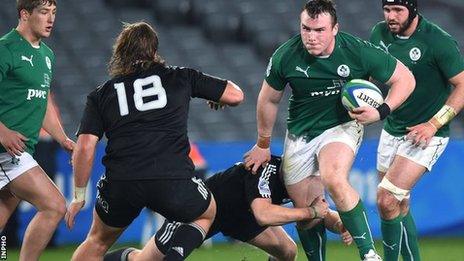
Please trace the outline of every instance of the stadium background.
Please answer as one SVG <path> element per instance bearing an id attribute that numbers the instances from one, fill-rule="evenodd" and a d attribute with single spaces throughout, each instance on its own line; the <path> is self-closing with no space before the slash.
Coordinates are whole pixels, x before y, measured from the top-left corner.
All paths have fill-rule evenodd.
<path id="1" fill-rule="evenodd" d="M 68 135 L 72 136 L 78 125 L 85 102 L 87 93 L 107 79 L 106 64 L 111 54 L 111 46 L 121 27 L 121 22 L 133 22 L 143 20 L 153 25 L 158 32 L 160 40 L 160 53 L 166 60 L 168 64 L 196 68 L 207 73 L 230 79 L 238 83 L 245 93 L 246 101 L 238 107 L 217 112 L 209 110 L 203 100 L 192 100 L 189 121 L 189 135 L 198 145 L 208 163 L 210 173 L 223 169 L 240 160 L 242 155 L 252 146 L 256 133 L 255 109 L 257 95 L 259 91 L 268 59 L 276 47 L 298 32 L 299 11 L 305 1 L 299 0 L 133 0 L 82 0 L 78 1 L 60 0 L 58 4 L 58 14 L 51 38 L 45 40 L 52 48 L 57 56 L 52 88 L 62 116 L 62 120 Z M 452 123 L 452 141 L 432 172 L 421 181 L 413 194 L 412 206 L 420 236 L 449 237 L 464 242 L 464 198 L 462 166 L 464 155 L 464 118 L 462 114 Z M 378 214 L 375 205 L 376 180 L 375 165 L 375 152 L 381 125 L 375 124 L 366 128 L 365 140 L 352 170 L 351 181 L 361 194 L 367 206 L 374 236 L 379 237 Z M 367 39 L 371 27 L 382 18 L 380 0 L 361 0 L 345 1 L 337 0 L 341 29 Z M 419 2 L 420 12 L 454 36 L 462 49 L 464 45 L 464 4 L 463 0 L 428 0 Z M 61 223 L 56 236 L 56 242 L 59 246 L 80 243 L 88 231 L 93 203 L 89 201 L 77 220 L 77 227 L 70 232 Z M 67 198 L 71 198 L 72 182 L 68 156 L 59 150 L 56 158 L 58 167 L 55 180 Z M 147 222 L 148 213 L 144 212 L 120 239 L 119 243 L 137 242 L 149 233 L 153 226 Z M 287 100 L 283 97 L 274 131 L 273 154 L 281 154 L 285 127 Z M 2 35 L 17 25 L 17 17 L 14 1 L 10 0 L 0 10 L 0 31 Z M 95 198 L 95 182 L 103 172 L 100 161 L 105 145 L 100 143 L 98 155 L 86 198 Z M 20 205 L 19 224 L 21 236 L 26 226 L 34 212 L 28 203 Z M 295 239 L 295 230 L 292 224 L 285 227 Z M 464 260 L 464 249 L 456 259 L 441 258 L 443 260 Z M 214 243 L 225 241 L 221 235 L 213 239 Z"/>

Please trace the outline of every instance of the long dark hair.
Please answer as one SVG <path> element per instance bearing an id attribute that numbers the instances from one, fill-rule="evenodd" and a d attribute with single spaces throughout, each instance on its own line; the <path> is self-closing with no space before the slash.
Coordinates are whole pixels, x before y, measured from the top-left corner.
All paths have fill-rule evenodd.
<path id="1" fill-rule="evenodd" d="M 138 22 L 132 24 L 126 23 L 123 25 L 123 29 L 117 38 L 113 47 L 113 53 L 109 63 L 109 74 L 112 76 L 121 76 L 130 74 L 141 70 L 145 70 L 156 64 L 164 64 L 164 60 L 157 54 L 158 48 L 158 37 L 156 31 L 148 24 L 144 22 Z"/>

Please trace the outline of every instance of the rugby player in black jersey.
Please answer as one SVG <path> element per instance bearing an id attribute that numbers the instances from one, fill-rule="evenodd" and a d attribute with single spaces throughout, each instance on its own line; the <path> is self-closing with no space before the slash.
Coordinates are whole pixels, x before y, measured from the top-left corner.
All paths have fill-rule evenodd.
<path id="1" fill-rule="evenodd" d="M 206 237 L 206 239 L 220 232 L 225 235 L 250 244 L 266 251 L 270 256 L 270 260 L 294 260 L 297 253 L 297 246 L 280 225 L 298 221 L 316 221 L 323 222 L 328 229 L 336 233 L 341 233 L 343 241 L 347 244 L 351 244 L 352 240 L 351 236 L 344 228 L 337 212 L 330 210 L 328 205 L 322 197 L 318 197 L 308 208 L 289 208 L 280 205 L 288 202 L 288 196 L 280 172 L 281 158 L 273 156 L 265 168 L 259 168 L 257 176 L 246 170 L 243 163 L 239 163 L 222 172 L 216 174 L 206 180 L 206 185 L 214 195 L 217 206 L 217 212 L 215 220 Z M 143 250 L 137 250 L 133 248 L 120 249 L 105 255 L 105 261 L 122 260 L 162 260 L 172 243 L 171 239 L 176 232 L 181 222 L 167 220 L 156 234 L 145 246 Z"/>
<path id="2" fill-rule="evenodd" d="M 213 77 L 192 69 L 166 66 L 158 54 L 158 36 L 150 25 L 142 23 L 126 24 L 115 43 L 109 69 L 112 79 L 89 94 L 81 123 L 77 133 L 78 137 L 77 148 L 73 156 L 75 194 L 65 218 L 68 227 L 73 228 L 75 216 L 83 206 L 85 201 L 85 190 L 90 175 L 97 143 L 105 134 L 108 140 L 103 164 L 107 170 L 98 183 L 98 193 L 91 227 L 86 239 L 77 249 L 73 255 L 73 260 L 100 260 L 109 248 L 145 206 L 171 220 L 183 221 L 172 241 L 171 247 L 166 252 L 165 260 L 183 260 L 197 247 L 202 243 L 214 219 L 216 208 L 215 201 L 201 179 L 194 177 L 194 166 L 188 155 L 190 149 L 187 134 L 187 122 L 190 98 L 197 97 L 211 101 L 212 108 L 226 105 L 237 106 L 243 99 L 243 94 L 239 87 L 233 82 Z"/>

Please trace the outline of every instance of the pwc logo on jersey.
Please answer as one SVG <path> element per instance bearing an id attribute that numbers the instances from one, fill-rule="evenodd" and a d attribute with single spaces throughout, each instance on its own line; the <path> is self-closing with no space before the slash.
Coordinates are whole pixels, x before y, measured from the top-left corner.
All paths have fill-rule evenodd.
<path id="1" fill-rule="evenodd" d="M 47 92 L 48 91 L 44 90 L 28 89 L 27 96 L 27 100 L 32 100 L 33 98 L 46 99 L 47 97 Z"/>

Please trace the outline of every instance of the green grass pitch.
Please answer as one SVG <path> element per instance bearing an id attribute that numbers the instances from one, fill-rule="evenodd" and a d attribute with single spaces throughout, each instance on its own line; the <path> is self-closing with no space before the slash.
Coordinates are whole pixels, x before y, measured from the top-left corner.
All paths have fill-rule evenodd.
<path id="1" fill-rule="evenodd" d="M 266 254 L 262 251 L 256 248 L 240 243 L 234 244 L 216 244 L 209 248 L 201 248 L 196 250 L 187 260 L 194 261 L 210 261 L 225 260 L 242 261 L 267 260 Z M 464 238 L 448 238 L 444 239 L 441 238 L 437 239 L 420 239 L 422 260 L 425 261 L 464 261 Z M 354 246 L 345 247 L 341 243 L 333 242 L 329 242 L 327 248 L 327 260 L 332 261 L 359 261 L 356 250 Z M 40 260 L 51 261 L 58 261 L 69 260 L 76 246 L 70 246 L 51 249 L 47 250 L 42 256 Z M 8 250 L 8 260 L 18 260 L 18 250 Z M 307 260 L 300 246 L 297 260 Z M 381 251 L 381 246 L 379 241 L 375 246 Z"/>

